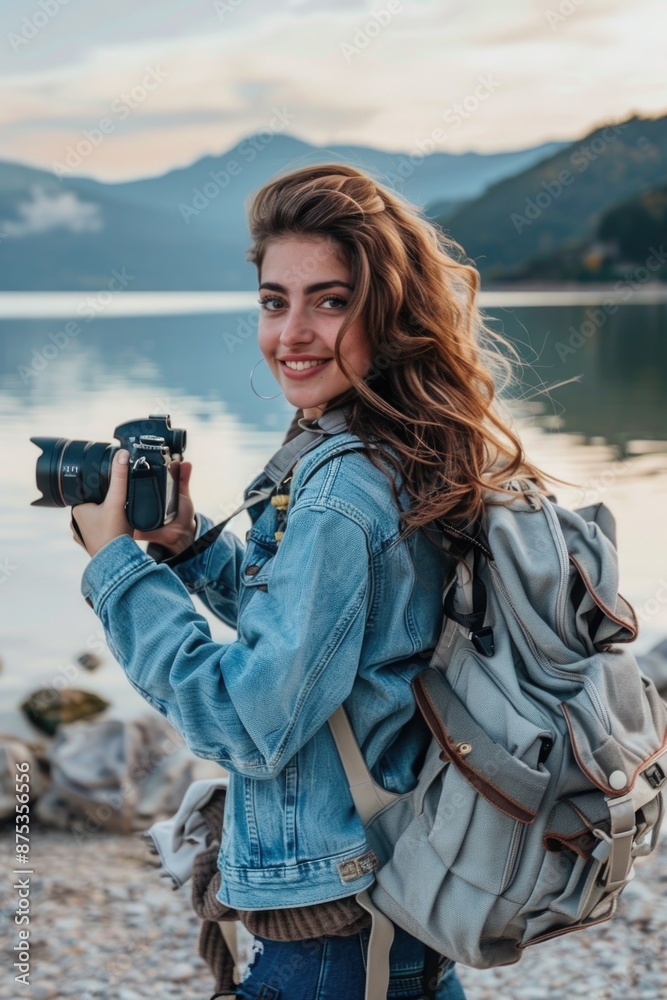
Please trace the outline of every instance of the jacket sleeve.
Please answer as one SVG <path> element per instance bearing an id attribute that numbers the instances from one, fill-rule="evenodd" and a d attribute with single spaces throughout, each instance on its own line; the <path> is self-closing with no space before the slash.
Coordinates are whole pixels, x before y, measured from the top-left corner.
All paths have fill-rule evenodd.
<path id="1" fill-rule="evenodd" d="M 240 570 L 246 546 L 232 531 L 223 530 L 214 543 L 205 551 L 178 565 L 173 570 L 190 594 L 196 594 L 208 609 L 226 624 L 237 629 L 238 598 Z M 214 525 L 214 521 L 198 512 L 195 516 L 197 529 L 195 535 L 196 540 Z"/>
<path id="2" fill-rule="evenodd" d="M 295 507 L 266 581 L 268 589 L 251 588 L 238 622 L 238 640 L 224 644 L 213 642 L 206 619 L 196 611 L 187 590 L 172 570 L 155 562 L 126 534 L 113 539 L 92 557 L 83 575 L 81 591 L 102 621 L 109 646 L 134 688 L 178 730 L 194 754 L 214 760 L 226 769 L 258 778 L 273 778 L 348 696 L 358 670 L 372 585 L 367 530 L 351 515 L 320 505 Z"/>

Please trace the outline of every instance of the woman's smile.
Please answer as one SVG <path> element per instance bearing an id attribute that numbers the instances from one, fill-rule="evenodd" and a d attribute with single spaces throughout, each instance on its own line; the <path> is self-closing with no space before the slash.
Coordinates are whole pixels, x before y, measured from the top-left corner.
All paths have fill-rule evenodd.
<path id="1" fill-rule="evenodd" d="M 324 359 L 312 360 L 308 359 L 298 360 L 288 360 L 278 359 L 280 364 L 281 371 L 290 379 L 302 380 L 313 376 L 320 373 L 332 359 Z"/>

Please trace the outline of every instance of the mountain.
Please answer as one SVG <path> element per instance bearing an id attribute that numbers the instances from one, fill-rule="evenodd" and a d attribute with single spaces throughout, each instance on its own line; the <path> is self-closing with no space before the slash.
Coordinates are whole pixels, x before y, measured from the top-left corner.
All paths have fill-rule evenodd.
<path id="1" fill-rule="evenodd" d="M 613 206 L 601 215 L 592 238 L 583 240 L 579 244 L 534 258 L 518 268 L 506 273 L 506 280 L 562 282 L 563 281 L 594 282 L 620 280 L 626 275 L 641 284 L 649 280 L 667 280 L 667 184 L 663 184 Z"/>
<path id="2" fill-rule="evenodd" d="M 53 173 L 13 163 L 0 162 L 0 290 L 93 290 L 106 288 L 114 270 L 133 275 L 126 286 L 134 290 L 240 290 L 256 288 L 255 269 L 244 259 L 249 240 L 245 215 L 246 199 L 276 173 L 311 163 L 332 161 L 356 164 L 419 205 L 430 218 L 430 206 L 440 203 L 438 211 L 452 212 L 460 204 L 481 194 L 488 184 L 525 169 L 561 147 L 563 143 L 550 143 L 529 149 L 495 154 L 449 154 L 436 152 L 417 157 L 360 146 L 316 147 L 286 134 L 269 132 L 248 136 L 221 156 L 207 156 L 186 167 L 135 181 L 107 184 L 90 178 L 65 175 L 59 180 Z"/>
<path id="3" fill-rule="evenodd" d="M 531 262 L 550 258 L 555 254 L 566 255 L 594 237 L 603 214 L 624 201 L 667 182 L 667 116 L 654 119 L 634 117 L 612 126 L 600 126 L 584 137 L 517 174 L 494 183 L 479 197 L 451 213 L 438 217 L 436 221 L 461 244 L 487 281 L 521 279 L 535 274 Z"/>

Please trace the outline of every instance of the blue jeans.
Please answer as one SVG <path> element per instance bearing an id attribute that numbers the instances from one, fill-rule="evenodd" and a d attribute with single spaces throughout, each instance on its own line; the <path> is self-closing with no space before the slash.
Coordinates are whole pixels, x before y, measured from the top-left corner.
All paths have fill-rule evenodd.
<path id="1" fill-rule="evenodd" d="M 370 930 L 365 929 L 353 936 L 324 936 L 301 941 L 279 942 L 255 936 L 255 945 L 258 950 L 246 973 L 246 978 L 237 987 L 236 995 L 239 1000 L 364 1000 L 367 947 Z M 387 1000 L 419 1000 L 423 995 L 423 971 L 425 946 L 397 925 L 390 953 L 390 977 Z M 442 958 L 436 1000 L 466 1000 L 452 960 Z"/>

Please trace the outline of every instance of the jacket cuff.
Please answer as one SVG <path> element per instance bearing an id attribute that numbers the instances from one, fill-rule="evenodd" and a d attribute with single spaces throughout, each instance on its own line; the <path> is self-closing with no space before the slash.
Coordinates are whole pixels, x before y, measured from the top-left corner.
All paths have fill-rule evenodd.
<path id="1" fill-rule="evenodd" d="M 141 570 L 156 566 L 155 561 L 143 551 L 137 543 L 126 533 L 111 540 L 95 553 L 89 562 L 83 574 L 81 584 L 81 593 L 98 616 L 103 604 L 114 589 L 131 575 Z"/>

